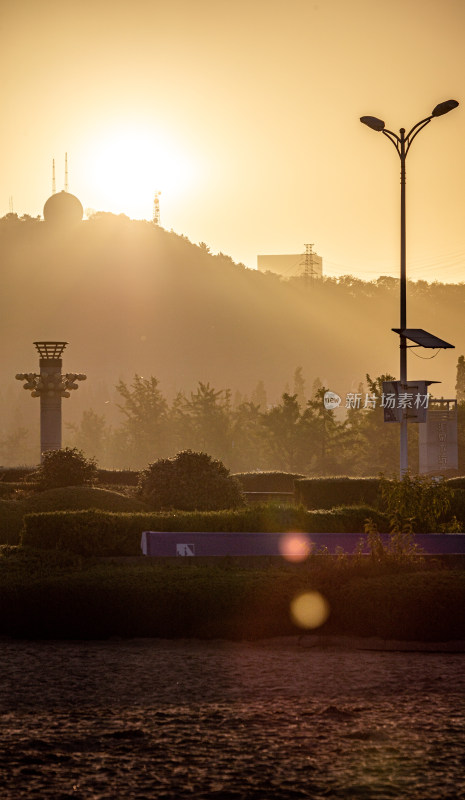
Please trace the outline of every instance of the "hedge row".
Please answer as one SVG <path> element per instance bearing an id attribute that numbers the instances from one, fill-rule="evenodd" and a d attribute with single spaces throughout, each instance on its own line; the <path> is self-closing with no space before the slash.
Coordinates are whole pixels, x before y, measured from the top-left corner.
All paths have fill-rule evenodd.
<path id="1" fill-rule="evenodd" d="M 121 566 L 110 564 L 54 575 L 18 575 L 13 579 L 0 579 L 0 635 L 34 638 L 102 638 L 110 636 L 138 637 L 252 639 L 301 633 L 289 617 L 290 603 L 295 596 L 310 589 L 320 591 L 329 603 L 330 617 L 318 633 L 382 637 L 387 639 L 441 641 L 465 638 L 465 572 L 423 572 L 339 581 L 300 570 L 245 570 L 202 566 L 183 559 L 174 561 L 171 566 L 150 564 Z"/>
<path id="2" fill-rule="evenodd" d="M 377 507 L 381 478 L 360 478 L 340 477 L 326 478 L 304 478 L 295 480 L 295 498 L 297 503 L 302 504 L 309 509 L 327 509 L 337 506 L 355 505 L 364 504 Z"/>
<path id="3" fill-rule="evenodd" d="M 101 485 L 128 486 L 136 486 L 138 483 L 140 472 L 133 470 L 108 470 L 98 468 L 98 484 Z"/>
<path id="4" fill-rule="evenodd" d="M 56 510 L 74 510 L 97 509 L 118 512 L 140 512 L 149 510 L 147 505 L 138 499 L 111 491 L 93 487 L 66 487 L 64 488 L 47 490 L 39 493 L 33 493 L 20 500 L 0 499 L 0 544 L 18 544 L 20 532 L 25 514 L 29 513 Z"/>
<path id="5" fill-rule="evenodd" d="M 34 467 L 9 467 L 7 468 L 0 468 L 0 482 L 5 483 L 18 482 L 23 481 L 28 478 L 35 469 Z"/>
<path id="6" fill-rule="evenodd" d="M 294 480 L 306 477 L 301 474 L 276 471 L 262 471 L 260 472 L 248 472 L 234 473 L 233 475 L 241 484 L 244 491 L 249 492 L 294 492 Z"/>
<path id="7" fill-rule="evenodd" d="M 98 468 L 97 473 L 98 484 L 105 485 L 137 486 L 139 475 L 139 471 L 133 470 L 110 470 Z M 32 473 L 38 468 L 36 467 L 9 467 L 7 468 L 0 468 L 0 482 L 7 483 L 22 481 L 27 480 Z"/>
<path id="8" fill-rule="evenodd" d="M 23 510 L 21 506 L 17 501 L 4 499 L 0 499 L 0 544 L 16 545 L 19 541 L 20 532 L 23 522 Z"/>
<path id="9" fill-rule="evenodd" d="M 94 510 L 75 512 L 67 511 L 30 514 L 25 517 L 21 540 L 21 545 L 39 548 L 66 550 L 84 556 L 136 556 L 141 554 L 140 546 L 141 534 L 144 530 L 167 531 L 189 531 L 274 532 L 287 531 L 351 533 L 363 532 L 366 518 L 371 517 L 382 531 L 387 531 L 388 524 L 385 516 L 367 507 L 355 507 L 309 512 L 301 508 L 286 506 L 256 506 L 249 508 L 229 511 L 203 512 L 114 513 Z"/>

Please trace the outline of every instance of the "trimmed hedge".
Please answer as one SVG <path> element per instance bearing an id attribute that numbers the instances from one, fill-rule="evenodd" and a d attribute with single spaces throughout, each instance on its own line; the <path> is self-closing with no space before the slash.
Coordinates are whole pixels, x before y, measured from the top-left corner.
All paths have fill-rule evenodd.
<path id="1" fill-rule="evenodd" d="M 454 490 L 458 489 L 465 490 L 465 476 L 457 476 L 453 478 L 446 479 L 445 482 L 450 488 Z"/>
<path id="2" fill-rule="evenodd" d="M 140 500 L 111 491 L 90 487 L 67 487 L 59 489 L 52 489 L 31 494 L 27 497 L 16 500 L 10 499 L 0 499 L 0 544 L 18 544 L 25 514 L 33 512 L 41 512 L 59 510 L 80 510 L 97 509 L 116 512 L 142 512 L 148 510 L 146 504 Z"/>
<path id="3" fill-rule="evenodd" d="M 366 517 L 371 517 L 380 530 L 387 531 L 388 523 L 385 516 L 367 507 L 355 507 L 309 512 L 302 508 L 287 506 L 255 506 L 247 509 L 212 512 L 158 512 L 129 514 L 91 510 L 79 512 L 61 511 L 25 515 L 21 541 L 22 545 L 39 548 L 66 550 L 84 556 L 137 556 L 141 554 L 140 546 L 141 534 L 144 530 L 166 531 L 200 531 L 263 532 L 298 531 L 309 532 L 363 532 Z"/>
<path id="4" fill-rule="evenodd" d="M 381 478 L 360 478 L 340 477 L 326 478 L 312 478 L 296 479 L 294 485 L 296 502 L 303 505 L 309 509 L 327 509 L 339 506 L 345 506 L 366 504 L 374 507 L 378 506 L 379 493 Z"/>
<path id="5" fill-rule="evenodd" d="M 97 509 L 115 512 L 141 512 L 149 510 L 146 504 L 142 500 L 113 491 L 101 488 L 81 486 L 73 486 L 46 490 L 41 492 L 35 493 L 24 499 L 21 503 L 25 513 L 48 511 Z"/>
<path id="6" fill-rule="evenodd" d="M 18 545 L 23 521 L 23 509 L 19 502 L 12 500 L 6 500 L 0 499 L 0 544 Z"/>
<path id="7" fill-rule="evenodd" d="M 110 470 L 97 468 L 97 480 L 99 485 L 133 486 L 137 486 L 139 478 L 140 472 L 132 470 Z"/>
<path id="8" fill-rule="evenodd" d="M 28 478 L 36 469 L 36 467 L 9 467 L 7 468 L 0 468 L 0 481 L 5 483 L 18 482 L 22 481 Z"/>
<path id="9" fill-rule="evenodd" d="M 251 472 L 235 473 L 232 477 L 236 478 L 241 484 L 244 491 L 249 492 L 294 492 L 294 481 L 299 478 L 305 478 L 305 475 L 276 471 L 264 471 L 262 472 Z"/>

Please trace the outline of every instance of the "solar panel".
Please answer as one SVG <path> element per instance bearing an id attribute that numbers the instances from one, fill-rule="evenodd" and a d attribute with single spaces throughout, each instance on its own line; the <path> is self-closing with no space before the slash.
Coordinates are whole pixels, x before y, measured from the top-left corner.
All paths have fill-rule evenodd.
<path id="1" fill-rule="evenodd" d="M 450 348 L 454 348 L 455 346 L 446 342 L 445 341 L 422 329 L 391 329 L 398 334 L 402 335 L 410 341 L 414 341 L 417 346 L 434 349 L 440 348 L 445 349 Z"/>

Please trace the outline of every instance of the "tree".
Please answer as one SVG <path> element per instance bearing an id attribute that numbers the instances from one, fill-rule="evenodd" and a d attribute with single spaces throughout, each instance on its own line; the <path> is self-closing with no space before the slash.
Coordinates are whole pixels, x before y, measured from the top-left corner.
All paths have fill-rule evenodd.
<path id="1" fill-rule="evenodd" d="M 193 449 L 197 451 L 210 452 L 215 457 L 225 460 L 229 459 L 231 452 L 231 394 L 229 390 L 216 390 L 207 383 L 199 382 L 197 390 L 191 393 L 189 400 L 181 392 L 173 403 L 172 414 L 176 439 L 180 447 Z"/>
<path id="2" fill-rule="evenodd" d="M 95 482 L 97 475 L 97 466 L 93 459 L 86 458 L 82 452 L 76 448 L 66 448 L 44 452 L 41 466 L 33 473 L 31 477 L 41 490 L 71 486 L 78 486 L 91 485 Z"/>
<path id="3" fill-rule="evenodd" d="M 302 409 L 306 405 L 305 388 L 305 380 L 302 373 L 304 369 L 300 366 L 295 369 L 294 376 L 294 387 L 293 392 L 297 397 L 298 402 Z"/>
<path id="4" fill-rule="evenodd" d="M 72 431 L 73 445 L 84 452 L 87 456 L 95 459 L 102 463 L 105 458 L 108 441 L 109 433 L 104 417 L 95 413 L 91 408 L 83 412 L 81 421 L 79 425 L 68 423 L 67 428 Z"/>
<path id="5" fill-rule="evenodd" d="M 186 450 L 169 459 L 160 459 L 141 472 L 139 480 L 139 495 L 156 510 L 178 509 L 183 510 L 218 510 L 238 507 L 243 504 L 242 490 L 238 481 L 229 474 L 229 470 L 219 460 L 213 460 L 208 454 Z"/>
<path id="6" fill-rule="evenodd" d="M 167 414 L 168 406 L 158 387 L 159 381 L 153 376 L 147 379 L 136 374 L 131 387 L 121 380 L 116 387 L 124 402 L 118 407 L 125 417 L 124 428 L 127 435 L 128 449 L 128 461 L 127 466 L 139 466 L 157 455 L 163 455 L 167 450 Z"/>
<path id="7" fill-rule="evenodd" d="M 251 402 L 255 405 L 259 406 L 264 413 L 267 408 L 267 395 L 263 380 L 259 380 L 251 396 Z"/>
<path id="8" fill-rule="evenodd" d="M 13 465 L 17 463 L 18 455 L 21 453 L 23 457 L 23 463 L 28 463 L 25 453 L 27 449 L 27 445 L 30 438 L 30 434 L 28 430 L 22 426 L 19 426 L 14 429 L 4 438 L 0 442 L 0 457 L 3 465 Z"/>
<path id="9" fill-rule="evenodd" d="M 381 399 L 383 392 L 383 382 L 396 380 L 390 375 L 386 374 L 373 379 L 367 373 L 366 378 L 368 391 L 363 392 L 363 386 L 359 386 L 360 406 L 348 410 L 348 429 L 354 445 L 353 452 L 354 474 L 367 475 L 375 475 L 380 472 L 391 474 L 398 472 L 399 458 L 399 428 L 397 424 L 384 423 L 384 411 L 381 404 Z M 414 437 L 418 432 L 412 429 L 418 426 L 409 425 L 409 436 Z"/>
<path id="10" fill-rule="evenodd" d="M 273 468 L 295 472 L 302 471 L 302 447 L 301 414 L 296 394 L 292 395 L 285 392 L 282 396 L 282 402 L 261 415 L 262 424 L 265 435 L 266 447 Z"/>
<path id="11" fill-rule="evenodd" d="M 241 403 L 233 412 L 231 432 L 232 442 L 232 448 L 230 464 L 232 470 L 236 472 L 253 470 L 266 468 L 265 441 L 261 420 L 262 415 L 259 405 L 246 401 Z"/>
<path id="12" fill-rule="evenodd" d="M 328 390 L 325 386 L 317 388 L 311 400 L 308 401 L 306 410 L 303 415 L 302 426 L 309 430 L 313 460 L 311 471 L 321 475 L 341 474 L 347 472 L 344 456 L 345 452 L 344 439 L 346 428 L 343 423 L 339 424 L 336 419 L 334 410 L 326 408 L 324 401 L 325 394 Z"/>

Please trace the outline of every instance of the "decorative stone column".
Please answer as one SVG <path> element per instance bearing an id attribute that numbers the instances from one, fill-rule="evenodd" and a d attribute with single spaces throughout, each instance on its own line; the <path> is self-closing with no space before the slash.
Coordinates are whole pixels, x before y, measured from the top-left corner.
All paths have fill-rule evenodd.
<path id="1" fill-rule="evenodd" d="M 51 450 L 61 449 L 62 443 L 62 398 L 70 398 L 70 391 L 79 389 L 76 381 L 85 380 L 87 376 L 83 374 L 69 373 L 62 375 L 62 363 L 61 356 L 68 342 L 43 341 L 34 343 L 40 357 L 39 364 L 40 373 L 23 373 L 15 375 L 17 380 L 25 381 L 23 388 L 31 392 L 31 397 L 40 397 L 40 428 L 41 460 L 44 453 Z"/>

